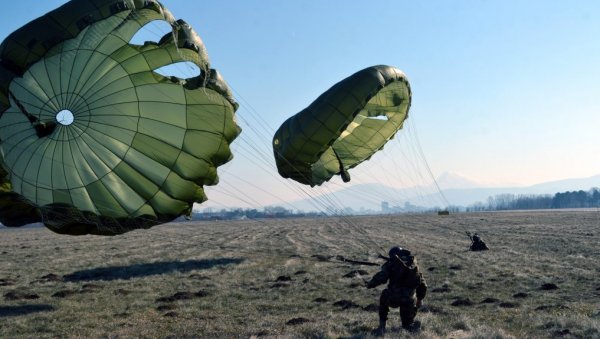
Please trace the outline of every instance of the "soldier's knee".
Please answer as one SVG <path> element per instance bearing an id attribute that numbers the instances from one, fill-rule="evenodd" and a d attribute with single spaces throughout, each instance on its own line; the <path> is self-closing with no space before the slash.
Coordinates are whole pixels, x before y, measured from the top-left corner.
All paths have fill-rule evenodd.
<path id="1" fill-rule="evenodd" d="M 387 289 L 383 291 L 380 297 L 380 304 L 390 305 L 391 303 L 390 299 L 390 295 L 388 291 L 387 293 Z"/>

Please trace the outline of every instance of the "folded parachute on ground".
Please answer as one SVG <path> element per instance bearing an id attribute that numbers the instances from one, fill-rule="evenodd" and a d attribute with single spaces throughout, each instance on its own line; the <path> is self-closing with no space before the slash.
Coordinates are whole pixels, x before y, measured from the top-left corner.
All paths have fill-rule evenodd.
<path id="1" fill-rule="evenodd" d="M 57 233 L 113 235 L 166 222 L 190 212 L 193 203 L 206 200 L 202 185 L 217 184 L 216 167 L 231 159 L 229 145 L 241 131 L 233 119 L 238 106 L 226 84 L 216 71 L 210 68 L 207 53 L 200 38 L 188 24 L 173 17 L 157 0 L 74 0 L 27 24 L 7 37 L 0 46 L 0 202 L 0 222 L 9 227 L 40 221 Z M 155 20 L 167 21 L 174 30 L 157 42 L 147 42 L 142 47 L 128 42 L 146 24 Z M 192 62 L 201 69 L 200 76 L 187 79 L 161 76 L 154 70 L 177 62 Z"/>
<path id="2" fill-rule="evenodd" d="M 283 123 L 276 132 L 273 141 L 273 146 L 276 163 L 280 175 L 311 186 L 320 185 L 339 173 L 345 182 L 350 180 L 348 170 L 368 159 L 385 145 L 403 125 L 408 113 L 411 101 L 411 93 L 410 86 L 403 72 L 392 66 L 379 65 L 364 69 L 339 82 L 321 95 L 309 106 Z"/>

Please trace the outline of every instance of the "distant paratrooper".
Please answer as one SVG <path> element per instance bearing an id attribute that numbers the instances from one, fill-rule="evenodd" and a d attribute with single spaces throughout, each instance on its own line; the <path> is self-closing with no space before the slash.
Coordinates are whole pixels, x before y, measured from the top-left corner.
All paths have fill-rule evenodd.
<path id="1" fill-rule="evenodd" d="M 471 241 L 471 246 L 470 244 L 469 250 L 474 251 L 482 251 L 489 250 L 488 246 L 485 243 L 477 233 L 474 233 L 472 236 L 470 232 L 466 232 L 469 237 Z"/>

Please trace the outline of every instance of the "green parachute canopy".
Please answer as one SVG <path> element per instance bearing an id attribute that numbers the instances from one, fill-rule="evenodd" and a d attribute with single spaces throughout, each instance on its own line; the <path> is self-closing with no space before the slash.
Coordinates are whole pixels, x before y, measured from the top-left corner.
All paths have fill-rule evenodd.
<path id="1" fill-rule="evenodd" d="M 339 173 L 345 182 L 351 180 L 347 170 L 368 159 L 385 145 L 403 125 L 408 113 L 411 101 L 411 93 L 410 86 L 403 72 L 392 66 L 379 65 L 364 69 L 339 82 L 321 95 L 309 106 L 283 123 L 274 135 L 273 145 L 276 164 L 280 175 L 311 186 L 320 185 Z"/>
<path id="2" fill-rule="evenodd" d="M 191 211 L 193 203 L 207 200 L 202 187 L 218 183 L 216 167 L 232 159 L 229 145 L 241 131 L 233 118 L 238 106 L 224 80 L 210 67 L 205 47 L 196 32 L 184 21 L 175 19 L 163 5 L 153 0 L 74 0 L 21 27 L 4 40 L 0 48 L 0 220 L 6 227 L 41 221 L 54 232 L 69 234 L 92 234 L 113 235 L 170 221 Z M 156 20 L 166 21 L 174 30 L 158 41 L 135 46 L 130 40 L 145 24 Z M 156 69 L 180 62 L 191 62 L 199 67 L 201 75 L 188 79 L 161 76 Z"/>

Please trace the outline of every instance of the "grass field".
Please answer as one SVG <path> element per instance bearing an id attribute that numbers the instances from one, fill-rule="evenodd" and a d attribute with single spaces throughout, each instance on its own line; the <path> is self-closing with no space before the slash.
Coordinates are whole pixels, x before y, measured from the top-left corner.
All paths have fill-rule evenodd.
<path id="1" fill-rule="evenodd" d="M 421 332 L 412 336 L 400 329 L 398 311 L 390 312 L 388 337 L 441 338 L 600 338 L 600 211 L 541 211 L 456 214 L 448 216 L 420 215 L 312 219 L 173 223 L 115 237 L 81 236 L 77 237 L 56 235 L 44 228 L 0 229 L 0 338 L 81 337 L 127 338 L 132 337 L 170 338 L 191 337 L 275 337 L 354 338 L 369 337 L 378 323 L 377 308 L 378 298 L 383 287 L 367 291 L 363 282 L 378 271 L 378 267 L 350 264 L 336 260 L 337 256 L 380 263 L 376 255 L 394 245 L 406 246 L 415 253 L 429 285 L 429 292 L 417 317 L 423 323 Z M 469 252 L 466 230 L 479 232 L 492 250 L 485 252 Z"/>

